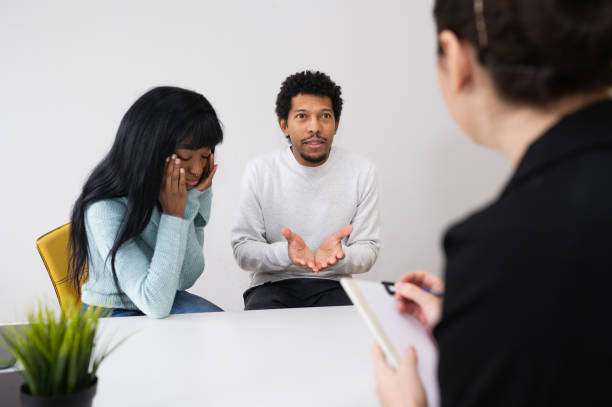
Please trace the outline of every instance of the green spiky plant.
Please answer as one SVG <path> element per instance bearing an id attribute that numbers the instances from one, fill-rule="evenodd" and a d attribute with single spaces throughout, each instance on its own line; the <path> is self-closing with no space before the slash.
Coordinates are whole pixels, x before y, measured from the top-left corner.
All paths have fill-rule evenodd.
<path id="1" fill-rule="evenodd" d="M 85 311 L 75 308 L 60 312 L 58 318 L 54 311 L 39 305 L 38 310 L 28 315 L 28 325 L 19 330 L 13 327 L 2 334 L 7 351 L 15 358 L 20 366 L 22 377 L 29 393 L 35 396 L 49 396 L 67 394 L 86 388 L 95 382 L 97 370 L 101 362 L 127 338 L 119 342 L 111 348 L 107 346 L 100 352 L 95 352 L 96 334 L 99 320 L 103 312 L 103 308 L 88 307 Z"/>

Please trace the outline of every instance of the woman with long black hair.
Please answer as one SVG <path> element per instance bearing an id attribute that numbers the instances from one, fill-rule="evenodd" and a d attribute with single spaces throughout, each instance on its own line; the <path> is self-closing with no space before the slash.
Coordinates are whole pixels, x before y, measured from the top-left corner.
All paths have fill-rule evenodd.
<path id="1" fill-rule="evenodd" d="M 204 96 L 195 92 L 175 87 L 157 87 L 144 94 L 131 106 L 121 121 L 113 146 L 107 155 L 97 166 L 87 180 L 72 212 L 70 241 L 72 254 L 69 278 L 77 290 L 82 284 L 81 297 L 84 304 L 108 308 L 111 316 L 141 315 L 162 318 L 174 313 L 221 311 L 216 305 L 185 290 L 193 285 L 204 269 L 203 243 L 205 226 L 209 222 L 212 195 L 211 184 L 217 168 L 213 155 L 215 146 L 223 140 L 222 129 L 214 109 Z"/>

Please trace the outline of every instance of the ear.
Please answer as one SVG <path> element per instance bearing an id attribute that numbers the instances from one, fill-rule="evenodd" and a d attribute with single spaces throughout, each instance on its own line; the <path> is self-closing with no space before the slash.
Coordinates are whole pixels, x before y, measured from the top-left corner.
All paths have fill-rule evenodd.
<path id="1" fill-rule="evenodd" d="M 455 33 L 449 30 L 444 30 L 439 35 L 439 41 L 444 53 L 444 68 L 449 76 L 450 90 L 456 93 L 460 93 L 466 90 L 467 87 L 472 84 L 474 68 L 471 58 L 469 46 L 468 44 L 459 40 Z"/>
<path id="2" fill-rule="evenodd" d="M 279 126 L 281 130 L 285 135 L 285 136 L 289 136 L 288 132 L 287 121 L 286 119 L 279 118 L 278 120 Z"/>

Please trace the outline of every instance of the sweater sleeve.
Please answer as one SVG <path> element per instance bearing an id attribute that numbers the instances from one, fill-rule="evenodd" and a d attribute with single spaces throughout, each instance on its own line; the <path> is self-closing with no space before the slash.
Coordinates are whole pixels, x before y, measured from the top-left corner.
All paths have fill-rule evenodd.
<path id="1" fill-rule="evenodd" d="M 288 254 L 288 242 L 269 243 L 266 237 L 264 221 L 262 210 L 258 197 L 257 188 L 257 176 L 253 165 L 248 165 L 242 181 L 238 215 L 235 225 L 232 230 L 231 240 L 234 256 L 239 266 L 244 270 L 256 272 L 281 272 L 288 268 L 291 264 Z"/>
<path id="2" fill-rule="evenodd" d="M 373 165 L 370 165 L 368 170 L 360 183 L 360 198 L 358 203 L 356 212 L 351 222 L 354 231 L 342 242 L 342 247 L 345 257 L 329 270 L 349 275 L 368 272 L 376 261 L 380 249 L 381 241 L 381 237 L 379 202 L 376 174 Z"/>
<path id="3" fill-rule="evenodd" d="M 211 187 L 204 191 L 199 191 L 194 188 L 188 192 L 188 200 L 184 214 L 184 218 L 191 221 L 188 228 L 187 237 L 186 250 L 179 282 L 178 290 L 185 290 L 193 286 L 204 270 L 205 262 L 203 251 L 204 237 L 204 228 L 208 223 L 210 217 L 212 194 Z"/>
<path id="4" fill-rule="evenodd" d="M 162 214 L 157 235 L 154 253 L 150 261 L 137 244 L 132 240 L 125 242 L 116 253 L 115 267 L 120 288 L 141 311 L 147 315 L 156 318 L 163 318 L 169 315 L 177 289 L 179 277 L 185 254 L 188 228 L 191 222 L 185 219 Z M 119 202 L 107 201 L 102 201 L 91 205 L 86 214 L 86 220 L 89 231 L 89 250 L 97 252 L 102 259 L 106 259 L 103 272 L 112 275 L 111 259 L 109 255 L 124 215 L 125 206 Z"/>

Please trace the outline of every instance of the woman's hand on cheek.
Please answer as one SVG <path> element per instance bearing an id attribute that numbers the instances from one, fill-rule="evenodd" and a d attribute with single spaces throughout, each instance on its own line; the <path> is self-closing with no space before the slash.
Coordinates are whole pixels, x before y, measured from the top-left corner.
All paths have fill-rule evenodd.
<path id="1" fill-rule="evenodd" d="M 182 218 L 187 198 L 187 189 L 185 179 L 185 174 L 184 169 L 180 168 L 180 161 L 173 153 L 172 157 L 167 158 L 163 176 L 160 194 L 158 199 L 162 208 L 163 213 Z"/>
<path id="2" fill-rule="evenodd" d="M 214 163 L 214 154 L 210 153 L 210 158 L 204 172 L 204 176 L 200 182 L 195 188 L 200 191 L 204 191 L 211 187 L 213 178 L 219 165 Z"/>

